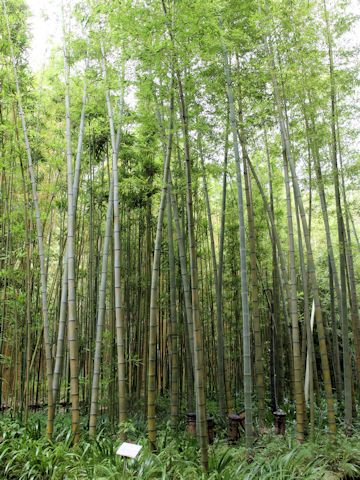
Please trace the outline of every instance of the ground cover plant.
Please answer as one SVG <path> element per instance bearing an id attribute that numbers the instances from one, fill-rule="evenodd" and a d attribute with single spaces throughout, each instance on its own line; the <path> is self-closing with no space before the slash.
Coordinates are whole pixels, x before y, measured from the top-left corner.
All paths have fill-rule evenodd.
<path id="1" fill-rule="evenodd" d="M 360 462 L 359 435 L 348 436 L 339 431 L 336 441 L 331 441 L 324 433 L 324 426 L 315 432 L 314 438 L 301 445 L 296 442 L 293 422 L 288 422 L 288 433 L 284 436 L 275 436 L 272 428 L 256 440 L 250 453 L 246 450 L 244 436 L 237 445 L 228 445 L 226 428 L 218 425 L 216 439 L 209 451 L 209 471 L 205 474 L 199 462 L 199 454 L 196 440 L 186 432 L 184 422 L 179 425 L 179 431 L 175 434 L 169 424 L 163 423 L 159 433 L 158 452 L 150 452 L 146 438 L 146 423 L 143 419 L 135 423 L 129 422 L 124 428 L 129 441 L 141 444 L 144 448 L 137 459 L 124 459 L 114 454 L 121 442 L 119 434 L 112 432 L 106 419 L 103 419 L 102 428 L 94 440 L 85 436 L 76 446 L 72 446 L 71 420 L 68 414 L 60 414 L 55 424 L 54 437 L 51 442 L 44 435 L 46 424 L 46 418 L 42 412 L 32 415 L 26 428 L 9 415 L 4 416 L 0 422 L 1 441 L 0 446 L 0 478 L 25 480 L 108 479 L 159 479 L 190 480 L 194 478 L 226 480 L 235 478 L 240 480 L 273 479 L 315 479 L 333 480 L 360 478 Z M 82 418 L 82 431 L 86 426 L 86 418 Z"/>

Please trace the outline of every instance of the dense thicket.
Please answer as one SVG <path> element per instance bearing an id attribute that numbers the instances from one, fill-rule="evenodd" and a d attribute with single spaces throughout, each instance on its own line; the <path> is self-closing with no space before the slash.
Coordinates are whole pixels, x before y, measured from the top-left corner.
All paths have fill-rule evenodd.
<path id="1" fill-rule="evenodd" d="M 89 435 L 95 436 L 99 410 L 106 413 L 125 439 L 129 407 L 147 418 L 150 447 L 156 449 L 157 401 L 169 397 L 169 417 L 174 430 L 185 411 L 196 411 L 202 463 L 207 468 L 207 403 L 216 400 L 220 417 L 244 408 L 247 446 L 251 448 L 254 432 L 266 428 L 266 412 L 296 406 L 296 437 L 300 443 L 315 426 L 314 403 L 326 399 L 329 434 L 336 434 L 336 424 L 344 421 L 350 433 L 360 394 L 359 249 L 358 224 L 360 219 L 358 125 L 359 54 L 350 41 L 357 24 L 345 1 L 316 0 L 177 1 L 70 2 L 62 10 L 63 44 L 40 73 L 32 74 L 27 63 L 27 8 L 22 0 L 3 0 L 0 21 L 1 48 L 0 101 L 0 293 L 0 405 L 22 413 L 26 421 L 30 407 L 46 403 L 48 410 L 47 434 L 51 436 L 58 406 L 70 403 L 74 441 L 80 439 L 80 408 L 89 415 Z"/>

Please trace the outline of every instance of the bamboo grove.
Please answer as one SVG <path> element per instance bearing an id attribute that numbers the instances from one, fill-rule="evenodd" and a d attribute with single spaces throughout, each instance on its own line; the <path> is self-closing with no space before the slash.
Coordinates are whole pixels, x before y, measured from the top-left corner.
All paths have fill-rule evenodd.
<path id="1" fill-rule="evenodd" d="M 322 402 L 327 411 L 328 435 L 336 435 L 337 424 L 344 422 L 350 434 L 360 395 L 359 244 L 358 222 L 360 218 L 358 101 L 359 58 L 349 39 L 357 21 L 345 1 L 233 0 L 202 1 L 168 0 L 106 2 L 86 0 L 62 4 L 63 41 L 40 72 L 32 73 L 27 60 L 29 12 L 23 0 L 2 0 L 0 22 L 0 185 L 0 295 L 0 405 L 27 417 L 33 407 L 47 405 L 47 436 L 52 437 L 54 419 L 60 407 L 70 404 L 74 443 L 83 435 L 95 436 L 104 414 L 125 439 L 127 422 L 136 415 L 146 417 L 151 448 L 157 449 L 158 403 L 167 400 L 169 419 L 175 431 L 186 412 L 196 412 L 201 460 L 206 469 L 208 462 L 207 409 L 212 402 L 220 419 L 244 408 L 246 445 L 251 448 L 254 437 L 267 427 L 270 413 L 289 405 L 294 406 L 297 439 L 300 443 L 315 429 L 314 404 Z"/>

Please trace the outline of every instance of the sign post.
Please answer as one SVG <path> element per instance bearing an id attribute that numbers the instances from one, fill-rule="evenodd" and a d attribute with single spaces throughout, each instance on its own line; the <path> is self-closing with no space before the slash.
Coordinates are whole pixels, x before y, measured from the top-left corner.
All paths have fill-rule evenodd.
<path id="1" fill-rule="evenodd" d="M 138 454 L 142 448 L 142 446 L 125 442 L 121 444 L 116 452 L 116 454 L 123 457 L 131 458 L 135 459 Z"/>

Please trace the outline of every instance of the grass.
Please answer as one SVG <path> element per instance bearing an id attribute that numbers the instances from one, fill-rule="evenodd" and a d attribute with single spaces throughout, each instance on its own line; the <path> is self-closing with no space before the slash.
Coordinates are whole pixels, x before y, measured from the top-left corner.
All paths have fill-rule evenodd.
<path id="1" fill-rule="evenodd" d="M 243 444 L 230 447 L 227 443 L 225 430 L 219 430 L 215 443 L 209 448 L 209 473 L 204 473 L 199 463 L 199 454 L 195 440 L 183 432 L 184 428 L 180 425 L 179 432 L 175 435 L 166 423 L 159 428 L 158 437 L 158 451 L 155 455 L 148 450 L 145 433 L 145 423 L 140 420 L 129 422 L 124 426 L 128 439 L 143 444 L 143 449 L 136 460 L 119 458 L 115 453 L 120 442 L 106 421 L 102 422 L 103 428 L 92 442 L 87 439 L 85 417 L 83 423 L 84 434 L 80 443 L 76 447 L 71 447 L 70 417 L 66 414 L 58 414 L 56 422 L 53 443 L 46 439 L 44 434 L 46 418 L 42 412 L 31 415 L 27 429 L 9 415 L 0 415 L 0 478 L 18 480 L 50 480 L 90 479 L 103 480 L 107 479 L 122 480 L 140 479 L 145 480 L 155 479 L 174 480 L 192 479 L 227 480 L 264 480 L 323 479 L 328 480 L 360 478 L 360 434 L 346 437 L 340 430 L 335 441 L 331 441 L 323 428 L 318 429 L 313 441 L 298 445 L 294 439 L 292 427 L 289 422 L 287 435 L 283 437 L 275 437 L 272 431 L 258 438 L 249 457 Z"/>

